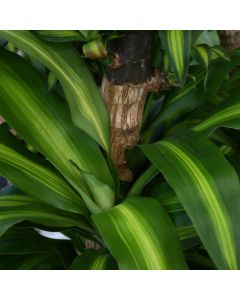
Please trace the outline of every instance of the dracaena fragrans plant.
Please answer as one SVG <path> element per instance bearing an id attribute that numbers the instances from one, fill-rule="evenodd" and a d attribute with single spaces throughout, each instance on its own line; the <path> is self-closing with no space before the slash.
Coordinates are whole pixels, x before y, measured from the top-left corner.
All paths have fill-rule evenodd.
<path id="1" fill-rule="evenodd" d="M 0 114 L 3 119 L 0 128 L 0 174 L 9 183 L 0 192 L 0 269 L 142 269 L 146 270 L 177 269 L 240 269 L 240 206 L 239 163 L 240 93 L 240 50 L 228 51 L 220 46 L 219 34 L 215 31 L 111 31 L 50 31 L 0 31 Z M 53 232 L 62 235 L 57 239 L 53 239 Z"/>

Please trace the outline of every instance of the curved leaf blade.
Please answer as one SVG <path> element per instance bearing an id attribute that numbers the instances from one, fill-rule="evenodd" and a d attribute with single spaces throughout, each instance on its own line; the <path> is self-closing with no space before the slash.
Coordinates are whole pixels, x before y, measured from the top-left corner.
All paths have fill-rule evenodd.
<path id="1" fill-rule="evenodd" d="M 167 214 L 157 201 L 153 198 L 145 198 L 137 196 L 130 196 L 125 201 L 111 209 L 107 212 L 98 214 L 92 217 L 105 242 L 108 249 L 118 263 L 119 269 L 185 269 L 187 268 L 177 236 L 177 232 L 175 227 Z"/>
<path id="2" fill-rule="evenodd" d="M 85 133 L 76 127 L 71 121 L 68 108 L 64 100 L 54 92 L 48 93 L 46 91 L 44 81 L 40 74 L 28 63 L 17 55 L 6 50 L 0 48 L 0 113 L 13 128 L 17 130 L 18 134 L 36 149 L 46 156 L 68 181 L 72 184 L 72 182 L 88 194 L 88 188 L 86 182 L 72 164 L 71 161 L 80 169 L 95 176 L 112 188 L 114 188 L 113 180 L 106 162 L 97 144 Z"/>
<path id="3" fill-rule="evenodd" d="M 77 30 L 33 30 L 32 32 L 40 38 L 47 41 L 56 42 L 60 42 L 79 41 L 84 41 L 87 39 Z"/>
<path id="4" fill-rule="evenodd" d="M 109 153 L 109 120 L 108 113 L 101 95 L 87 67 L 77 51 L 68 44 L 55 43 L 45 42 L 39 39 L 33 34 L 27 31 L 17 31 L 11 30 L 9 31 L 0 31 L 0 36 L 6 39 L 16 46 L 49 68 L 56 76 L 59 80 L 62 86 L 69 104 L 70 109 L 73 121 L 77 126 L 91 136 L 95 140 Z"/>
<path id="5" fill-rule="evenodd" d="M 198 45 L 194 47 L 193 47 L 192 51 L 192 55 L 195 60 L 205 67 L 205 69 L 208 69 L 209 64 L 210 60 L 210 51 L 208 46 L 206 45 Z"/>
<path id="6" fill-rule="evenodd" d="M 212 132 L 214 130 L 219 127 L 228 127 L 236 129 L 240 129 L 240 93 L 236 93 L 228 99 L 224 101 L 215 108 L 210 115 L 203 120 L 192 128 L 194 131 L 201 132 L 208 134 Z"/>
<path id="7" fill-rule="evenodd" d="M 205 30 L 201 32 L 200 37 L 199 35 L 197 39 L 194 44 L 194 45 L 205 44 L 209 46 L 209 47 L 216 46 L 220 46 L 220 39 L 216 30 Z"/>
<path id="8" fill-rule="evenodd" d="M 238 269 L 240 264 L 240 247 L 239 230 L 240 222 L 239 218 L 240 212 L 240 189 L 237 174 L 233 168 L 219 151 L 217 147 L 213 144 L 204 136 L 189 130 L 180 130 L 178 134 L 151 145 L 145 145 L 141 146 L 144 153 L 163 174 L 170 185 L 175 191 L 178 197 L 193 223 L 202 241 L 213 260 L 219 269 Z"/>
<path id="9" fill-rule="evenodd" d="M 160 112 L 154 119 L 151 124 L 151 128 L 155 128 L 162 124 L 169 124 L 173 120 L 175 121 L 183 115 L 194 110 L 206 102 L 221 86 L 227 74 L 237 66 L 240 64 L 240 51 L 235 51 L 230 55 L 231 62 L 224 60 L 219 60 L 210 64 L 208 71 L 207 81 L 204 82 L 205 73 L 206 73 L 204 68 L 199 68 L 191 74 L 196 78 L 195 83 L 191 78 L 180 90 L 178 89 L 169 95 L 165 100 L 162 108 Z"/>
<path id="10" fill-rule="evenodd" d="M 102 251 L 90 249 L 83 253 L 75 259 L 69 268 L 71 270 L 113 270 L 117 269 L 117 265 L 115 261 L 111 255 L 107 253 L 103 253 Z"/>
<path id="11" fill-rule="evenodd" d="M 212 60 L 213 59 L 216 57 L 217 58 L 221 58 L 225 60 L 230 61 L 229 55 L 222 47 L 218 46 L 214 46 L 210 48 Z"/>
<path id="12" fill-rule="evenodd" d="M 47 253 L 37 253 L 21 255 L 16 255 L 12 254 L 8 255 L 9 254 L 0 255 L 0 269 L 3 270 L 57 270 L 64 269 L 64 268 L 60 259 L 55 253 L 51 253 L 45 252 Z"/>
<path id="13" fill-rule="evenodd" d="M 128 193 L 128 195 L 139 195 L 142 191 L 145 185 L 149 183 L 151 180 L 157 176 L 159 172 L 155 167 L 151 165 L 151 166 L 147 168 L 145 172 L 142 173 L 134 183 L 130 189 Z"/>
<path id="14" fill-rule="evenodd" d="M 186 79 L 189 63 L 191 47 L 191 31 L 183 30 L 169 30 L 165 31 L 159 31 L 160 36 L 162 45 L 168 56 L 170 61 L 170 64 L 179 82 L 183 85 Z"/>
<path id="15" fill-rule="evenodd" d="M 8 229 L 14 225 L 19 223 L 23 221 L 30 221 L 41 224 L 46 226 L 60 228 L 71 227 L 75 226 L 90 231 L 92 230 L 87 220 L 83 217 L 81 215 L 65 211 L 41 204 L 38 200 L 27 196 L 21 195 L 12 195 L 8 196 L 0 196 L 0 236 Z"/>
<path id="16" fill-rule="evenodd" d="M 200 85 L 204 78 L 206 72 L 204 68 L 202 67 L 196 70 L 192 75 L 193 75 L 195 79 L 194 81 L 191 77 L 180 90 L 175 91 L 168 96 L 164 101 L 163 105 L 160 111 L 156 117 L 152 120 L 151 128 L 155 128 L 163 124 L 167 124 L 176 119 L 187 112 L 192 110 L 201 105 L 205 98 L 201 98 L 201 91 L 205 90 L 201 87 L 200 93 L 197 85 L 201 86 Z"/>
<path id="17" fill-rule="evenodd" d="M 5 126 L 1 125 L 0 128 L 0 174 L 12 182 L 22 191 L 28 195 L 36 198 L 41 202 L 58 208 L 83 214 L 88 212 L 82 200 L 61 175 L 46 161 L 41 159 L 26 149 L 20 141 L 9 132 Z"/>
<path id="18" fill-rule="evenodd" d="M 26 264 L 28 255 L 31 257 L 34 253 L 37 256 L 43 254 L 53 254 L 59 262 L 59 268 L 61 265 L 61 269 L 68 268 L 72 262 L 76 255 L 74 248 L 70 240 L 65 240 L 48 238 L 40 234 L 35 228 L 29 227 L 14 226 L 10 229 L 6 231 L 0 239 L 0 270 L 1 268 L 1 264 L 4 259 L 8 261 L 7 265 L 12 269 L 16 269 L 20 268 L 14 263 L 14 258 L 19 258 L 20 261 L 26 257 Z M 51 262 L 49 266 L 45 265 L 44 269 L 48 269 L 51 268 L 52 263 Z"/>
<path id="19" fill-rule="evenodd" d="M 107 57 L 107 50 L 104 44 L 101 39 L 98 39 L 87 43 L 83 45 L 82 49 L 84 54 L 86 58 L 95 59 L 102 59 Z"/>
<path id="20" fill-rule="evenodd" d="M 176 226 L 178 233 L 179 240 L 182 241 L 182 246 L 185 250 L 186 244 L 185 240 L 194 238 L 199 245 L 197 234 L 192 222 L 189 218 L 181 203 L 174 192 L 166 182 L 161 183 L 157 182 L 155 186 L 148 191 L 150 195 L 158 200 L 162 206 L 168 213 Z"/>

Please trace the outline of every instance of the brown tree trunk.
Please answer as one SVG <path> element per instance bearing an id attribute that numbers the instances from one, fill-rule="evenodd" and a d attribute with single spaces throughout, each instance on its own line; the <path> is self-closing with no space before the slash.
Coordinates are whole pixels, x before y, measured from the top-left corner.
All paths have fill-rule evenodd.
<path id="1" fill-rule="evenodd" d="M 123 38 L 112 41 L 109 46 L 109 53 L 113 60 L 112 65 L 107 68 L 106 72 L 106 76 L 103 80 L 102 85 L 102 93 L 107 105 L 110 117 L 111 125 L 111 150 L 112 158 L 118 173 L 121 180 L 128 181 L 132 181 L 132 173 L 127 164 L 125 157 L 125 150 L 133 148 L 138 143 L 141 126 L 143 110 L 148 91 L 158 91 L 161 85 L 166 85 L 166 81 L 157 70 L 153 70 L 151 66 L 151 54 L 153 42 L 153 31 L 137 31 L 124 34 Z"/>
<path id="2" fill-rule="evenodd" d="M 235 50 L 235 49 L 240 47 L 240 30 L 219 30 L 218 32 L 220 37 L 221 43 L 222 46 L 228 51 L 230 51 Z"/>

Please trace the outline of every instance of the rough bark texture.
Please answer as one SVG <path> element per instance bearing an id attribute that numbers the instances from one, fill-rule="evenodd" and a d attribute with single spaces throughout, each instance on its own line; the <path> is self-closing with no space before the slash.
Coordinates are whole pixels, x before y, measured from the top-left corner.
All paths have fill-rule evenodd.
<path id="1" fill-rule="evenodd" d="M 103 79 L 102 86 L 102 93 L 107 105 L 111 122 L 111 149 L 113 162 L 114 162 L 121 181 L 132 181 L 132 173 L 127 164 L 125 157 L 125 150 L 133 148 L 137 144 L 141 127 L 142 117 L 146 96 L 149 91 L 158 91 L 161 85 L 166 85 L 166 80 L 161 76 L 159 71 L 151 69 L 151 56 L 153 32 L 149 31 L 140 31 L 128 33 L 122 38 L 110 43 L 109 52 L 113 60 L 113 64 L 106 69 L 106 78 Z"/>
<path id="2" fill-rule="evenodd" d="M 231 51 L 235 49 L 240 47 L 240 30 L 222 30 L 218 31 L 220 37 L 221 43 L 221 44 L 227 51 Z"/>

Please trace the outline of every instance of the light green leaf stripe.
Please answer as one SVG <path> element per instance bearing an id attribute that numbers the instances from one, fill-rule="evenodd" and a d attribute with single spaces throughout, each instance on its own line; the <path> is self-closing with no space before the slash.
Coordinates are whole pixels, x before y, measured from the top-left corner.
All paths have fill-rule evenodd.
<path id="1" fill-rule="evenodd" d="M 150 182 L 153 178 L 157 176 L 159 172 L 155 167 L 151 165 L 151 166 L 147 168 L 145 172 L 142 173 L 134 183 L 130 189 L 128 193 L 128 195 L 139 195 L 142 191 L 145 185 Z"/>
<path id="2" fill-rule="evenodd" d="M 87 67 L 76 50 L 67 44 L 57 44 L 44 42 L 28 31 L 17 31 L 12 30 L 8 31 L 0 31 L 0 36 L 9 41 L 14 45 L 25 52 L 45 65 L 54 73 L 61 83 L 68 101 L 74 123 L 80 128 L 87 133 L 101 145 L 108 153 L 109 149 L 109 120 L 106 108 L 100 93 Z"/>
<path id="3" fill-rule="evenodd" d="M 208 67 L 210 59 L 209 48 L 208 49 L 207 45 L 199 45 L 194 47 L 192 52 L 193 54 L 194 59 L 201 64 L 207 69 L 208 69 Z"/>
<path id="4" fill-rule="evenodd" d="M 236 105 L 230 107 L 217 113 L 212 116 L 211 116 L 199 124 L 193 127 L 194 130 L 200 132 L 212 127 L 219 126 L 219 124 L 227 122 L 240 117 L 240 104 L 236 104 Z"/>
<path id="5" fill-rule="evenodd" d="M 203 120 L 192 128 L 194 131 L 207 133 L 208 134 L 215 129 L 222 126 L 224 127 L 228 127 L 238 129 L 240 129 L 240 95 L 239 93 L 235 93 L 233 97 L 230 97 L 230 99 L 227 99 L 222 103 L 211 113 L 209 117 Z"/>
<path id="6" fill-rule="evenodd" d="M 155 198 L 145 198 L 137 196 L 129 196 L 124 202 L 105 213 L 94 215 L 93 219 L 105 242 L 108 248 L 117 261 L 120 269 L 183 269 L 187 268 L 180 246 L 177 236 L 177 232 L 175 227 L 167 214 Z"/>
<path id="7" fill-rule="evenodd" d="M 150 128 L 155 128 L 164 123 L 170 122 L 175 119 L 177 119 L 182 113 L 190 111 L 194 109 L 204 102 L 205 97 L 203 95 L 203 88 L 201 85 L 201 93 L 198 92 L 199 88 L 198 87 L 201 83 L 204 78 L 206 72 L 204 68 L 200 67 L 194 72 L 193 76 L 196 78 L 195 81 L 191 78 L 187 81 L 185 85 L 179 90 L 175 91 L 169 95 L 166 99 L 166 103 L 164 102 L 163 106 L 160 112 L 157 116 L 153 121 Z"/>
<path id="8" fill-rule="evenodd" d="M 62 210 L 40 203 L 37 199 L 33 198 L 23 195 L 16 195 L 12 196 L 11 195 L 7 196 L 0 196 L 0 236 L 9 228 L 15 224 L 19 223 L 23 221 L 29 221 L 47 226 L 54 227 L 58 227 L 62 228 L 75 226 L 86 230 L 91 231 L 91 227 L 85 218 L 78 214 L 73 213 Z"/>
<path id="9" fill-rule="evenodd" d="M 211 219 L 214 224 L 214 226 L 219 243 L 219 247 L 222 248 L 223 253 L 231 269 L 235 269 L 237 265 L 236 253 L 229 217 L 225 212 L 225 208 L 220 198 L 220 196 L 213 182 L 210 182 L 211 175 L 209 173 L 206 168 L 197 162 L 196 159 L 192 158 L 189 153 L 182 149 L 180 147 L 168 142 L 162 141 L 161 146 L 167 149 L 167 151 L 177 159 L 182 169 L 183 169 L 191 176 L 192 176 L 199 194 L 201 194 L 204 202 L 203 204 L 210 213 Z"/>
<path id="10" fill-rule="evenodd" d="M 69 269 L 74 270 L 108 270 L 117 269 L 117 266 L 115 261 L 112 256 L 108 253 L 105 253 L 101 250 L 88 249 L 74 260 Z"/>
<path id="11" fill-rule="evenodd" d="M 176 102 L 180 99 L 185 97 L 188 94 L 195 89 L 198 84 L 204 79 L 205 70 L 202 68 L 198 68 L 193 74 L 193 76 L 197 79 L 194 81 L 190 78 L 186 83 L 183 88 L 182 88 L 173 94 L 168 98 L 171 98 L 167 101 L 167 105 L 171 105 L 175 102 Z"/>
<path id="12" fill-rule="evenodd" d="M 222 58 L 228 61 L 230 61 L 229 54 L 222 48 L 218 46 L 214 46 L 210 48 L 211 52 L 211 55 L 213 60 L 216 55 L 216 58 Z"/>
<path id="13" fill-rule="evenodd" d="M 167 35 L 167 39 L 172 56 L 176 65 L 176 69 L 178 74 L 179 79 L 180 78 L 183 76 L 184 70 L 184 58 L 179 51 L 179 49 L 184 49 L 184 45 L 183 32 L 179 30 L 170 30 Z"/>
<path id="14" fill-rule="evenodd" d="M 105 255 L 101 255 L 103 256 L 100 256 L 95 260 L 91 266 L 91 270 L 101 270 L 105 269 L 106 262 L 107 260 L 107 256 Z"/>
<path id="15" fill-rule="evenodd" d="M 159 31 L 160 36 L 162 45 L 168 56 L 170 61 L 171 66 L 177 78 L 181 84 L 184 84 L 187 74 L 190 55 L 191 39 L 191 31 L 173 30 L 169 30 L 167 31 Z"/>
<path id="16" fill-rule="evenodd" d="M 178 235 L 180 240 L 185 240 L 193 238 L 196 238 L 197 236 L 197 234 L 195 228 L 192 226 L 187 226 L 189 227 L 184 227 L 178 228 Z"/>
<path id="17" fill-rule="evenodd" d="M 37 150 L 47 157 L 51 162 L 70 183 L 74 182 L 81 189 L 88 193 L 88 187 L 85 181 L 72 165 L 71 161 L 75 162 L 79 169 L 91 174 L 101 179 L 101 181 L 113 188 L 114 184 L 107 164 L 96 142 L 90 138 L 87 134 L 75 126 L 71 121 L 69 109 L 65 101 L 54 92 L 46 92 L 44 80 L 36 70 L 26 61 L 15 54 L 0 48 L 0 113 L 7 121 L 18 133 L 26 141 Z"/>
<path id="18" fill-rule="evenodd" d="M 196 238 L 198 236 L 194 227 L 186 212 L 181 203 L 174 192 L 166 182 L 161 182 L 163 183 L 156 182 L 156 184 L 151 188 L 150 192 L 150 196 L 151 196 L 157 199 L 162 206 L 168 213 L 176 226 L 178 231 L 178 236 L 181 241 L 193 238 L 193 237 Z"/>
<path id="19" fill-rule="evenodd" d="M 218 60 L 209 66 L 207 77 L 203 81 L 206 71 L 203 67 L 198 68 L 193 74 L 196 79 L 195 82 L 191 79 L 183 86 L 180 91 L 178 90 L 171 93 L 167 97 L 159 114 L 154 118 L 150 128 L 153 128 L 165 123 L 172 122 L 172 120 L 177 120 L 181 116 L 187 113 L 192 111 L 197 108 L 209 99 L 219 88 L 222 84 L 224 80 L 229 72 L 237 67 L 240 63 L 240 51 L 234 51 L 230 57 L 231 61 L 222 60 Z M 205 83 L 205 89 L 203 88 Z"/>
<path id="20" fill-rule="evenodd" d="M 75 41 L 73 40 L 80 41 L 85 41 L 86 39 L 79 31 L 75 30 L 34 30 L 33 33 L 44 40 L 49 41 L 56 42 L 60 42 Z"/>
<path id="21" fill-rule="evenodd" d="M 165 264 L 165 260 L 164 253 L 160 247 L 158 254 L 154 246 L 154 241 L 152 238 L 151 231 L 149 232 L 147 224 L 142 219 L 141 221 L 141 216 L 137 215 L 127 204 L 124 206 L 120 206 L 119 209 L 118 214 L 120 218 L 132 221 L 127 223 L 128 229 L 131 232 L 135 231 L 135 234 L 131 236 L 138 247 L 141 254 L 144 258 L 146 262 L 147 269 L 151 269 L 152 266 L 157 269 L 167 269 L 167 265 Z M 115 226 L 119 229 L 115 223 Z"/>
<path id="22" fill-rule="evenodd" d="M 12 182 L 22 191 L 31 196 L 36 197 L 39 201 L 58 208 L 80 213 L 88 213 L 82 200 L 61 175 L 45 160 L 40 158 L 36 155 L 26 149 L 23 145 L 17 138 L 10 134 L 5 126 L 1 125 L 0 128 L 0 174 Z"/>
<path id="23" fill-rule="evenodd" d="M 208 252 L 219 269 L 239 269 L 240 247 L 240 236 L 238 228 L 240 227 L 240 204 L 239 200 L 240 196 L 240 187 L 236 172 L 214 144 L 209 141 L 205 136 L 186 129 L 178 131 L 171 137 L 150 145 L 145 145 L 141 146 L 142 150 L 155 166 L 162 172 L 170 186 L 174 189 L 175 193 L 185 209 Z"/>

